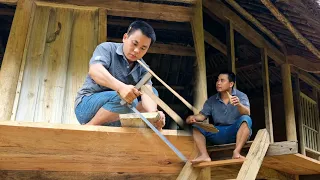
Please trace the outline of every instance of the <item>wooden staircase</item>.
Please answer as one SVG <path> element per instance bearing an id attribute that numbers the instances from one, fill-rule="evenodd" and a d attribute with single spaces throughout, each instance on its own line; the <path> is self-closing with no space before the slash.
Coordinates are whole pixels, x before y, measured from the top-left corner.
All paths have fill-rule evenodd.
<path id="1" fill-rule="evenodd" d="M 199 179 L 203 180 L 207 179 L 211 179 L 211 168 L 213 167 L 224 166 L 229 165 L 242 164 L 241 168 L 236 179 L 239 180 L 254 180 L 258 173 L 270 144 L 270 139 L 269 134 L 266 129 L 262 129 L 258 131 L 258 132 L 250 148 L 245 160 L 241 159 L 233 159 L 214 161 L 208 162 L 204 162 L 194 165 L 189 162 L 187 162 L 178 176 L 177 180 L 195 180 Z"/>

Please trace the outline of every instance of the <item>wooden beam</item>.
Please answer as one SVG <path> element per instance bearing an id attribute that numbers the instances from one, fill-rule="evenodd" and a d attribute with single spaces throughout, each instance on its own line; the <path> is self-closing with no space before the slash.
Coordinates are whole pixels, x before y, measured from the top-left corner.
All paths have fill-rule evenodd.
<path id="1" fill-rule="evenodd" d="M 18 85 L 19 74 L 26 42 L 29 26 L 30 21 L 33 9 L 33 4 L 34 4 L 32 0 L 20 0 L 17 5 L 16 12 L 13 21 L 8 41 L 5 54 L 3 60 L 0 73 L 0 93 L 2 96 L 2 102 L 0 105 L 0 119 L 4 120 L 8 120 L 10 119 L 16 93 L 17 83 Z"/>
<path id="2" fill-rule="evenodd" d="M 269 54 L 269 56 L 279 64 L 281 64 L 285 62 L 285 57 L 283 53 L 282 53 L 273 46 L 261 35 L 256 31 L 248 24 L 243 20 L 234 12 L 227 7 L 222 2 L 218 1 L 203 0 L 203 3 L 205 7 L 219 18 L 226 22 L 229 21 L 229 20 L 233 22 L 234 28 L 234 29 L 247 39 L 252 43 L 259 48 L 266 48 Z"/>
<path id="3" fill-rule="evenodd" d="M 271 106 L 270 90 L 269 79 L 269 74 L 268 59 L 268 55 L 266 49 L 262 48 L 260 52 L 261 52 L 262 73 L 263 88 L 264 100 L 265 119 L 265 125 L 270 137 L 270 142 L 272 143 L 274 142 L 273 131 L 272 115 Z"/>
<path id="4" fill-rule="evenodd" d="M 197 179 L 199 176 L 201 170 L 196 168 L 193 168 L 192 162 L 188 161 L 187 162 L 179 174 L 179 177 L 178 175 L 177 180 L 197 180 Z"/>
<path id="5" fill-rule="evenodd" d="M 180 56 L 195 56 L 195 51 L 193 47 L 189 47 L 185 46 L 177 45 L 166 44 L 154 43 L 149 49 L 147 53 L 158 54 L 164 54 Z M 108 41 L 113 42 L 122 42 L 122 39 L 108 37 Z"/>
<path id="6" fill-rule="evenodd" d="M 128 114 L 120 114 L 119 116 L 122 128 L 123 127 L 148 127 L 143 121 L 139 115 L 135 113 L 130 113 Z M 144 117 L 152 123 L 154 123 L 160 119 L 160 114 L 157 112 L 153 112 L 149 113 L 141 113 Z"/>
<path id="7" fill-rule="evenodd" d="M 320 81 L 318 80 L 310 74 L 301 70 L 297 69 L 296 67 L 292 67 L 291 70 L 293 73 L 297 73 L 299 74 L 299 78 L 308 84 L 313 87 L 316 87 L 319 91 L 320 89 Z"/>
<path id="8" fill-rule="evenodd" d="M 107 12 L 104 8 L 100 8 L 99 11 L 99 27 L 98 40 L 98 44 L 102 43 L 107 41 Z"/>
<path id="9" fill-rule="evenodd" d="M 244 161 L 244 159 L 228 159 L 226 160 L 220 160 L 207 162 L 203 162 L 198 164 L 195 164 L 194 167 L 198 168 L 211 167 L 215 167 L 224 166 L 233 165 L 242 164 Z"/>
<path id="10" fill-rule="evenodd" d="M 13 5 L 17 5 L 18 0 L 0 0 L 0 3 L 4 4 Z"/>
<path id="11" fill-rule="evenodd" d="M 227 55 L 227 48 L 225 44 L 224 44 L 219 40 L 208 32 L 204 30 L 204 38 L 205 42 L 206 42 L 213 47 L 222 53 L 222 54 Z"/>
<path id="12" fill-rule="evenodd" d="M 237 180 L 255 180 L 256 177 L 259 171 L 261 165 L 263 161 L 265 155 L 268 149 L 270 142 L 270 138 L 267 130 L 265 129 L 261 129 L 263 130 L 259 130 L 252 144 L 244 162 L 237 177 Z"/>
<path id="13" fill-rule="evenodd" d="M 228 66 L 228 70 L 236 74 L 236 67 L 235 50 L 234 32 L 233 24 L 232 21 L 228 21 L 227 25 L 226 26 L 226 44 L 227 50 Z"/>
<path id="14" fill-rule="evenodd" d="M 235 1 L 233 0 L 226 0 L 226 2 L 230 5 L 236 10 L 244 17 L 249 21 L 252 23 L 264 33 L 271 39 L 280 47 L 281 47 L 283 52 L 285 52 L 286 48 L 284 44 L 268 29 L 263 25 L 255 18 L 243 8 Z"/>
<path id="15" fill-rule="evenodd" d="M 14 16 L 15 10 L 15 9 L 1 8 L 0 9 L 0 15 L 3 16 L 1 15 L 6 16 Z"/>
<path id="16" fill-rule="evenodd" d="M 142 92 L 146 94 L 154 101 L 169 115 L 180 127 L 184 127 L 184 122 L 182 118 L 177 114 L 165 103 L 151 91 L 151 90 L 144 86 L 142 86 L 141 89 Z"/>
<path id="17" fill-rule="evenodd" d="M 152 0 L 156 2 L 158 1 L 161 2 L 167 2 L 182 3 L 191 4 L 195 4 L 196 0 Z"/>
<path id="18" fill-rule="evenodd" d="M 197 110 L 202 109 L 203 105 L 207 99 L 207 90 L 206 73 L 205 52 L 204 44 L 203 19 L 202 4 L 202 0 L 197 0 L 197 1 L 194 8 L 194 14 L 192 17 L 191 22 L 193 37 L 194 42 L 195 46 L 197 61 L 196 59 L 195 78 L 195 83 L 196 83 L 194 87 L 195 94 L 194 99 L 194 105 Z M 199 112 L 194 111 L 194 114 L 198 114 Z"/>
<path id="19" fill-rule="evenodd" d="M 307 72 L 314 73 L 320 73 L 320 60 L 318 63 L 310 61 L 309 57 L 308 59 L 304 57 L 297 55 L 289 55 L 288 57 L 287 55 L 288 61 L 288 62 L 298 68 L 303 70 Z M 319 60 L 315 60 L 313 61 L 317 61 Z"/>
<path id="20" fill-rule="evenodd" d="M 150 129 L 128 128 L 110 127 L 83 125 L 57 124 L 41 123 L 25 123 L 8 121 L 6 122 L 0 122 L 0 134 L 1 138 L 0 145 L 1 150 L 0 155 L 0 170 L 32 170 L 51 171 L 99 172 L 110 172 L 139 173 L 152 174 L 159 173 L 178 174 L 181 170 L 183 166 L 182 162 L 162 140 Z M 187 157 L 191 156 L 191 150 L 193 147 L 193 138 L 183 131 L 171 130 L 162 130 L 162 134 Z"/>
<path id="21" fill-rule="evenodd" d="M 53 3 L 69 4 L 81 6 L 92 6 L 97 7 L 104 8 L 108 11 L 108 15 L 115 16 L 131 17 L 138 18 L 148 19 L 161 20 L 169 21 L 184 22 L 189 22 L 192 14 L 192 9 L 188 7 L 180 6 L 176 6 L 160 4 L 145 3 L 141 2 L 117 1 L 112 1 L 90 0 L 80 0 L 82 1 L 74 0 L 43 0 L 45 1 Z"/>
<path id="22" fill-rule="evenodd" d="M 261 1 L 270 11 L 285 27 L 287 27 L 288 30 L 303 44 L 317 57 L 320 59 L 320 54 L 319 50 L 302 35 L 291 23 L 269 0 L 261 0 Z"/>
<path id="23" fill-rule="evenodd" d="M 295 117 L 293 100 L 293 96 L 291 78 L 291 74 L 290 65 L 286 63 L 282 65 L 281 66 L 282 84 L 283 88 L 284 104 L 285 115 L 286 127 L 287 140 L 290 141 L 297 141 L 296 128 Z"/>

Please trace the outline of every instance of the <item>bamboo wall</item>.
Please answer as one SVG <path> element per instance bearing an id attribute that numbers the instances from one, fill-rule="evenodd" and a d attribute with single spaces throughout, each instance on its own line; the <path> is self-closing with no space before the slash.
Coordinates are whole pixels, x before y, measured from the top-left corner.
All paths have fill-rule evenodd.
<path id="1" fill-rule="evenodd" d="M 22 121 L 59 123 L 68 124 L 76 124 L 78 123 L 74 114 L 74 102 L 76 93 L 83 83 L 88 70 L 88 63 L 92 53 L 98 42 L 98 36 L 99 12 L 98 8 L 87 8 L 59 6 L 53 6 L 49 7 L 44 4 L 38 4 L 35 10 L 31 21 L 32 25 L 29 29 L 19 81 L 11 120 Z"/>

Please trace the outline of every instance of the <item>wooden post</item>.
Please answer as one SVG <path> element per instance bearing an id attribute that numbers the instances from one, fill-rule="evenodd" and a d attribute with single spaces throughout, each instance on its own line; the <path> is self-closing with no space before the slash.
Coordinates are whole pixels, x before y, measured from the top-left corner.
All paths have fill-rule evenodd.
<path id="1" fill-rule="evenodd" d="M 299 136 L 299 141 L 300 153 L 304 155 L 306 154 L 305 147 L 304 134 L 302 117 L 301 108 L 300 88 L 300 83 L 299 74 L 296 74 L 295 79 L 295 89 L 296 103 L 296 108 L 298 119 Z"/>
<path id="2" fill-rule="evenodd" d="M 99 29 L 98 40 L 98 44 L 102 43 L 107 41 L 107 12 L 104 8 L 100 8 L 99 11 Z"/>
<path id="3" fill-rule="evenodd" d="M 201 110 L 204 104 L 207 99 L 207 91 L 206 70 L 205 56 L 204 39 L 203 25 L 202 4 L 202 0 L 197 0 L 195 6 L 194 10 L 194 14 L 191 19 L 192 30 L 195 47 L 196 53 L 196 59 L 197 59 L 196 63 L 197 65 L 195 69 L 195 85 L 194 90 L 195 94 L 194 99 L 194 105 L 196 109 Z M 196 114 L 200 113 L 194 111 L 195 115 Z"/>
<path id="4" fill-rule="evenodd" d="M 270 93 L 269 78 L 268 61 L 268 57 L 267 52 L 265 48 L 262 48 L 261 50 L 262 76 L 263 86 L 264 100 L 265 118 L 265 122 L 266 128 L 268 131 L 270 138 L 270 143 L 274 143 L 273 130 L 272 116 L 271 103 Z"/>
<path id="5" fill-rule="evenodd" d="M 10 33 L 0 73 L 0 93 L 2 97 L 0 107 L 0 120 L 10 120 L 11 115 L 15 97 L 19 76 L 20 69 L 23 57 L 24 50 L 27 37 L 28 30 L 34 3 L 33 0 L 19 0 L 17 6 Z"/>
<path id="6" fill-rule="evenodd" d="M 292 86 L 291 79 L 291 74 L 290 65 L 287 63 L 281 65 L 282 82 L 283 88 L 284 104 L 285 116 L 286 124 L 286 128 L 287 140 L 290 141 L 297 141 L 296 128 L 295 118 L 293 100 Z"/>
<path id="7" fill-rule="evenodd" d="M 234 32 L 233 23 L 230 21 L 229 21 L 226 26 L 226 36 L 227 34 L 226 41 L 227 50 L 228 64 L 228 70 L 231 71 L 236 74 L 235 57 L 235 51 L 234 36 Z"/>

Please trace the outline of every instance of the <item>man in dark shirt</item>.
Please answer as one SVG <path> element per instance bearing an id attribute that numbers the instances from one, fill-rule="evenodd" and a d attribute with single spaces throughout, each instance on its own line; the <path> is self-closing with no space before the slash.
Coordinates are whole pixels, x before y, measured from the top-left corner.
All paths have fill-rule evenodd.
<path id="1" fill-rule="evenodd" d="M 233 87 L 235 83 L 235 74 L 231 72 L 222 72 L 219 76 L 216 83 L 216 89 L 218 93 L 210 97 L 205 103 L 203 108 L 199 114 L 190 116 L 186 119 L 188 124 L 192 124 L 196 122 L 203 121 L 211 116 L 213 120 L 212 124 L 214 124 L 217 129 L 219 129 L 218 133 L 207 132 L 199 127 L 193 124 L 193 136 L 200 153 L 198 157 L 191 161 L 193 163 L 197 163 L 205 161 L 211 161 L 206 148 L 206 140 L 214 144 L 219 144 L 236 143 L 236 147 L 233 152 L 233 158 L 245 158 L 239 154 L 242 148 L 251 135 L 251 131 L 252 121 L 250 117 L 250 104 L 247 95 L 238 90 Z"/>

